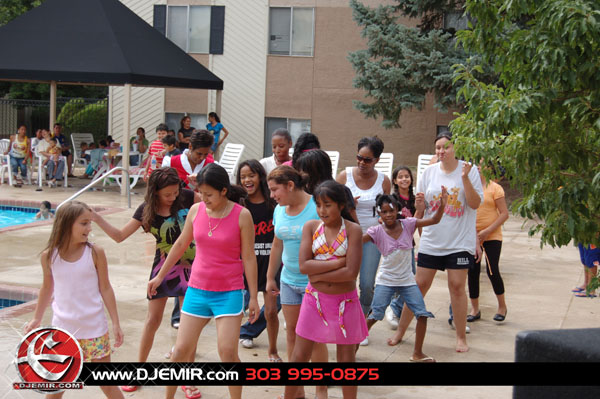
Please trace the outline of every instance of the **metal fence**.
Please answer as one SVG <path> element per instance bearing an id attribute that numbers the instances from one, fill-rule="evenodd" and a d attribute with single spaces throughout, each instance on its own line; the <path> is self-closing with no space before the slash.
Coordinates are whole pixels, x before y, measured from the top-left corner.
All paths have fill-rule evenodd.
<path id="1" fill-rule="evenodd" d="M 68 137 L 72 132 L 93 133 L 96 141 L 106 137 L 108 130 L 108 99 L 70 98 L 57 98 L 56 122 L 61 123 L 63 127 L 63 133 Z M 38 129 L 46 128 L 51 130 L 49 123 L 50 102 L 41 100 L 0 99 L 0 138 L 7 138 L 11 135 L 16 133 L 19 126 L 23 125 L 27 126 L 27 133 L 29 137 L 33 137 Z"/>

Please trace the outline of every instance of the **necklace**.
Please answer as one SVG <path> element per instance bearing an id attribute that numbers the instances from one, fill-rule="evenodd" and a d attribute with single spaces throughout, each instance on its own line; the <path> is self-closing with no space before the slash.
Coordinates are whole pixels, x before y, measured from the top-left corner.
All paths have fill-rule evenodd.
<path id="1" fill-rule="evenodd" d="M 223 218 L 223 217 L 229 206 L 229 204 L 226 204 L 222 213 L 221 214 L 219 221 L 216 226 L 212 227 L 211 224 L 211 217 L 210 217 L 207 212 L 208 222 L 208 226 L 209 230 L 208 235 L 210 237 L 212 237 L 213 234 L 212 234 L 217 228 L 220 224 Z"/>

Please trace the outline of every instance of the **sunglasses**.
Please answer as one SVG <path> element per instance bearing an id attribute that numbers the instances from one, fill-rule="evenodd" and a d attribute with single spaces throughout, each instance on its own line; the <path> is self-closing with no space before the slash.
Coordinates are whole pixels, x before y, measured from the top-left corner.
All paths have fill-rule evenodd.
<path id="1" fill-rule="evenodd" d="M 364 162 L 365 164 L 369 164 L 373 162 L 375 159 L 376 158 L 364 157 L 360 155 L 357 155 L 356 157 L 359 162 Z"/>

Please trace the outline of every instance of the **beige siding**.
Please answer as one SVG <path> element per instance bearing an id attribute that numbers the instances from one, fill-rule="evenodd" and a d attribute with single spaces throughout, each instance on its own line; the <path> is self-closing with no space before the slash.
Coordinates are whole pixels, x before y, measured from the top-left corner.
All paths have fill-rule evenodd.
<path id="1" fill-rule="evenodd" d="M 267 42 L 268 34 L 268 0 L 243 1 L 235 0 L 222 0 L 214 3 L 226 6 L 225 14 L 224 55 L 211 55 L 210 69 L 225 82 L 222 97 L 222 106 L 220 116 L 223 124 L 228 130 L 230 134 L 226 142 L 245 144 L 244 159 L 257 158 L 262 158 L 263 153 Z M 217 105 L 213 91 L 209 96 L 209 112 Z"/>
<path id="2" fill-rule="evenodd" d="M 149 140 L 155 139 L 155 127 L 160 123 L 164 122 L 164 116 L 165 90 L 161 88 L 152 88 L 134 87 L 132 90 L 131 102 L 130 137 L 134 136 L 138 127 L 143 127 L 146 131 L 146 135 Z M 122 87 L 114 86 L 109 87 L 109 132 L 115 141 L 123 143 L 123 132 L 124 96 Z M 146 0 L 121 0 L 122 3 L 132 10 L 149 24 L 153 24 L 153 8 L 154 2 Z"/>

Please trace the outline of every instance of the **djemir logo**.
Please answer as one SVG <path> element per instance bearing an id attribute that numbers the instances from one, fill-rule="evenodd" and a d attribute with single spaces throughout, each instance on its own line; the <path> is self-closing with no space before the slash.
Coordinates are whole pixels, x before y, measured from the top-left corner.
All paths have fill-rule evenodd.
<path id="1" fill-rule="evenodd" d="M 22 382 L 13 384 L 14 389 L 33 389 L 42 393 L 55 393 L 67 389 L 80 389 L 84 386 L 81 382 L 77 382 L 83 366 L 83 353 L 77 339 L 66 331 L 56 327 L 41 327 L 30 332 L 21 340 L 16 353 L 16 367 Z"/>

